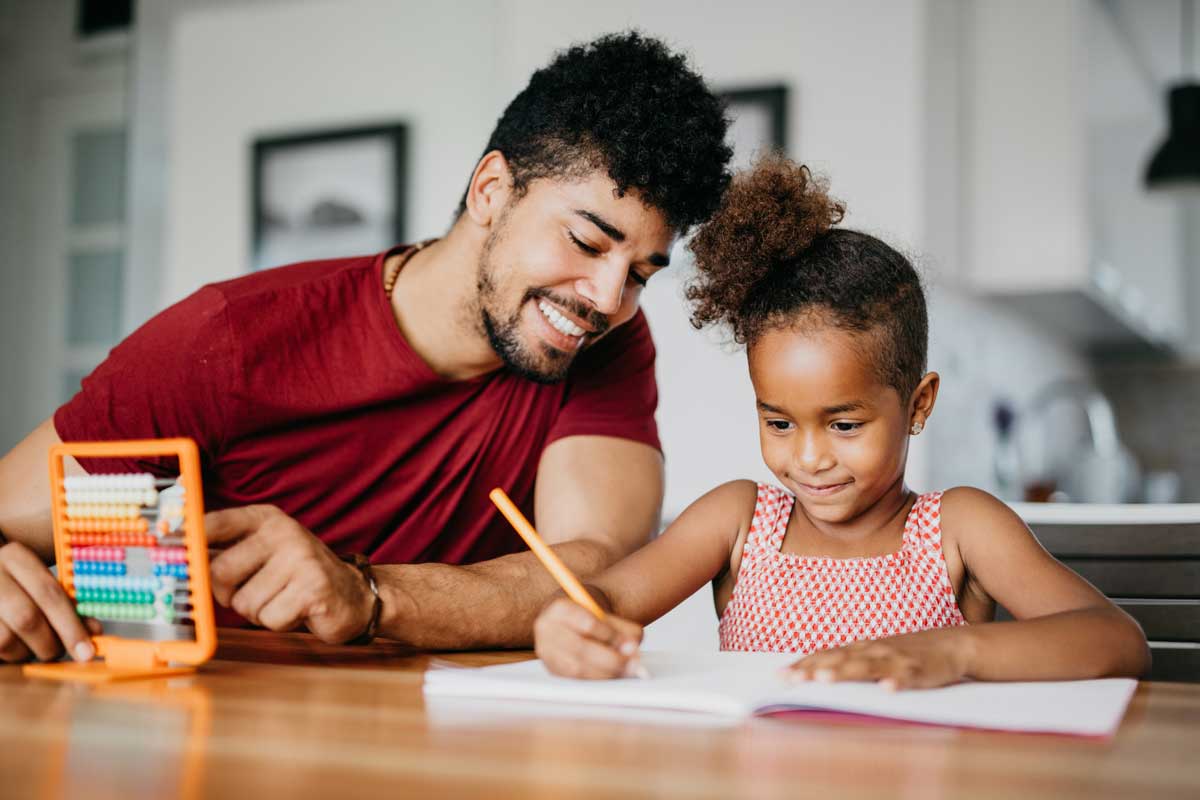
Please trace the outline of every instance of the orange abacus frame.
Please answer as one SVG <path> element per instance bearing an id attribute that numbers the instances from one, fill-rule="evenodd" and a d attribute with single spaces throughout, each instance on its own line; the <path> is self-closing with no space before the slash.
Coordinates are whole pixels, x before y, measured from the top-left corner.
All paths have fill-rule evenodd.
<path id="1" fill-rule="evenodd" d="M 158 641 L 135 639 L 102 634 L 92 638 L 96 651 L 105 660 L 82 663 L 63 662 L 25 665 L 24 674 L 38 677 L 99 683 L 136 678 L 157 677 L 189 673 L 212 656 L 217 645 L 209 575 L 207 543 L 203 525 L 204 512 L 198 448 L 190 438 L 171 439 L 65 443 L 53 446 L 50 451 L 50 470 L 54 541 L 59 581 L 71 598 L 75 598 L 71 537 L 66 525 L 65 456 L 88 458 L 175 456 L 179 464 L 179 480 L 184 488 L 184 536 L 195 639 Z"/>

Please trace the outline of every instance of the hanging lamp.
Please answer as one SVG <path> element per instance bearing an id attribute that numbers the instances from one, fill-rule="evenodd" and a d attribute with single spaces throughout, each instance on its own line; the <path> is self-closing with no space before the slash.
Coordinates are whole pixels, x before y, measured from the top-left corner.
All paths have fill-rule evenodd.
<path id="1" fill-rule="evenodd" d="M 1194 71 L 1194 0 L 1181 0 L 1181 61 L 1184 68 L 1184 81 L 1172 87 L 1168 95 L 1169 126 L 1167 138 L 1155 152 L 1146 170 L 1145 181 L 1149 189 L 1200 189 L 1200 83 L 1196 83 Z"/>

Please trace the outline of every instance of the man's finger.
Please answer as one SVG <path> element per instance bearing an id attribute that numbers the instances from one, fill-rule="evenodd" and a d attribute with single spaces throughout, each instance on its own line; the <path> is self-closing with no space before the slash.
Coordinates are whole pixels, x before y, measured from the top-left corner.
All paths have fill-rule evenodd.
<path id="1" fill-rule="evenodd" d="M 40 658 L 50 658 L 57 655 L 59 642 L 63 644 L 68 652 L 76 661 L 90 661 L 96 654 L 88 631 L 66 592 L 33 552 L 26 550 L 10 559 L 7 564 L 9 575 L 41 611 L 58 641 L 49 641 L 42 650 L 34 647 Z"/>
<path id="2" fill-rule="evenodd" d="M 266 605 L 288 585 L 289 567 L 278 559 L 268 560 L 264 566 L 252 575 L 234 592 L 230 600 L 230 607 L 240 615 L 255 625 L 262 625 L 260 611 Z"/>
<path id="3" fill-rule="evenodd" d="M 205 533 L 209 544 L 233 544 L 252 534 L 260 528 L 264 520 L 264 512 L 260 507 L 247 506 L 208 512 L 204 518 Z"/>
<path id="4" fill-rule="evenodd" d="M 214 596 L 222 606 L 229 607 L 235 592 L 255 574 L 267 561 L 271 554 L 267 542 L 261 537 L 250 536 L 217 556 L 210 562 L 211 583 Z"/>
<path id="5" fill-rule="evenodd" d="M 20 638 L 6 625 L 0 620 L 0 661 L 11 662 L 25 661 L 32 658 L 32 653 Z"/>
<path id="6" fill-rule="evenodd" d="M 273 631 L 289 631 L 295 629 L 303 622 L 306 609 L 300 588 L 289 584 L 271 598 L 258 612 L 259 624 L 263 627 Z"/>
<path id="7" fill-rule="evenodd" d="M 0 620 L 25 644 L 35 657 L 42 660 L 49 660 L 55 657 L 61 652 L 62 644 L 48 623 L 44 615 L 34 602 L 9 573 L 0 571 L 0 598 L 4 598 L 0 606 Z"/>

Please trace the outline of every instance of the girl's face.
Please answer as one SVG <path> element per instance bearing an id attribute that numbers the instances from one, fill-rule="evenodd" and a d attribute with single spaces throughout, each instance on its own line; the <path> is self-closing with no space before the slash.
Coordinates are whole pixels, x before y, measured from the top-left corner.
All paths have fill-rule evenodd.
<path id="1" fill-rule="evenodd" d="M 855 334 L 824 325 L 800 330 L 774 329 L 764 333 L 748 348 L 749 371 L 757 395 L 761 448 L 766 464 L 785 487 L 795 494 L 810 517 L 829 523 L 847 523 L 875 505 L 889 489 L 901 488 L 912 422 L 924 423 L 936 395 L 937 375 L 927 375 L 911 400 L 901 397 L 895 388 L 881 384 L 868 355 L 874 345 L 869 334 Z"/>

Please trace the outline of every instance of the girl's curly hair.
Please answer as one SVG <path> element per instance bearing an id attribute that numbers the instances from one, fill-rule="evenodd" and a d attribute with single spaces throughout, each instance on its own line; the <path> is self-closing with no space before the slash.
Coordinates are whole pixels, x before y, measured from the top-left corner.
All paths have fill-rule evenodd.
<path id="1" fill-rule="evenodd" d="M 925 372 L 928 334 L 927 310 L 920 279 L 909 260 L 879 239 L 861 232 L 834 228 L 843 218 L 846 206 L 829 196 L 827 180 L 813 176 L 808 168 L 775 154 L 759 161 L 752 170 L 737 175 L 712 219 L 700 228 L 690 244 L 698 272 L 685 289 L 692 306 L 691 321 L 697 329 L 712 324 L 728 325 L 736 342 L 748 345 L 768 329 L 797 327 L 814 321 L 870 336 L 874 365 L 882 384 L 894 387 L 906 400 Z"/>

